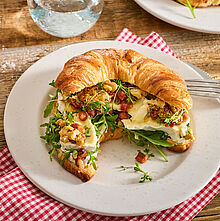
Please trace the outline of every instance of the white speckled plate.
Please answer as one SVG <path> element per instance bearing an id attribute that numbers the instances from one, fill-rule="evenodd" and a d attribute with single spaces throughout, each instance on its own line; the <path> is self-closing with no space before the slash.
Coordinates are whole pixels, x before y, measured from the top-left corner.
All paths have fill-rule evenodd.
<path id="1" fill-rule="evenodd" d="M 56 160 L 50 162 L 47 148 L 44 143 L 39 137 L 42 132 L 38 126 L 46 120 L 42 117 L 48 99 L 48 94 L 51 90 L 48 83 L 55 79 L 67 60 L 74 56 L 95 48 L 131 48 L 151 58 L 158 60 L 179 73 L 185 78 L 200 78 L 199 74 L 182 62 L 157 50 L 152 49 L 145 46 L 127 43 L 110 41 L 98 41 L 75 44 L 62 48 L 44 57 L 30 67 L 19 79 L 12 90 L 6 105 L 4 123 L 5 135 L 10 151 L 19 167 L 32 182 L 43 191 L 52 197 L 68 205 L 91 212 L 110 215 L 139 215 L 159 211 L 173 206 L 185 200 L 196 193 L 208 183 L 218 169 L 220 161 L 219 135 L 220 105 L 216 100 L 197 98 L 193 97 L 194 105 L 192 111 L 196 140 L 191 149 L 181 154 L 165 151 L 169 161 L 167 164 L 154 150 L 156 157 L 140 166 L 145 170 L 152 172 L 153 182 L 138 184 L 141 174 L 130 171 L 121 172 L 118 167 L 122 165 L 127 166 L 134 165 L 137 152 L 137 147 L 121 140 L 109 141 L 102 145 L 98 164 L 99 168 L 95 176 L 90 182 L 84 183 L 63 169 Z"/>
<path id="2" fill-rule="evenodd" d="M 211 33 L 220 34 L 220 6 L 214 6 L 206 8 L 196 8 L 195 11 L 196 18 L 194 19 L 188 7 L 186 7 L 173 0 L 133 0 L 138 4 L 144 9 L 148 12 L 160 19 L 165 21 L 171 24 L 184 28 L 195 31 Z"/>

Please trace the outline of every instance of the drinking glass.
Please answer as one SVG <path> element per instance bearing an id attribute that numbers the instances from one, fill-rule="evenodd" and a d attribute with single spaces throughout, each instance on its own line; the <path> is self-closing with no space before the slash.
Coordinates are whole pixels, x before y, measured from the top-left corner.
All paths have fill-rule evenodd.
<path id="1" fill-rule="evenodd" d="M 76 36 L 81 34 L 85 32 L 91 28 L 95 24 L 99 17 L 102 11 L 104 3 L 103 0 L 27 0 L 29 11 L 33 19 L 40 28 L 46 32 L 54 36 L 61 37 L 63 38 Z"/>

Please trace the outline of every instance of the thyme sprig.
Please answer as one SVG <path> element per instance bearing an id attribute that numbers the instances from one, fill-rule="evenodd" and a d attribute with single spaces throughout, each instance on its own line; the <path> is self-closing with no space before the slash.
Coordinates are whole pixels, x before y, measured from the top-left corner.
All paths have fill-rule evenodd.
<path id="1" fill-rule="evenodd" d="M 122 166 L 124 165 L 120 166 L 120 168 L 123 170 L 121 171 L 125 171 L 125 170 L 133 168 L 132 166 Z"/>
<path id="2" fill-rule="evenodd" d="M 139 172 L 143 173 L 143 176 L 141 177 L 139 182 L 142 183 L 146 181 L 152 181 L 152 178 L 149 173 L 144 171 L 140 168 L 139 163 L 135 163 L 136 167 L 135 165 L 134 170 L 135 172 Z"/>
<path id="3" fill-rule="evenodd" d="M 139 165 L 139 163 L 135 163 L 135 166 L 121 166 L 119 167 L 123 170 L 121 171 L 124 171 L 128 169 L 132 169 L 133 167 L 134 171 L 135 172 L 139 172 L 143 174 L 144 175 L 140 178 L 139 183 L 143 183 L 147 181 L 152 181 L 152 177 L 150 176 L 149 172 L 146 172 L 141 169 Z"/>

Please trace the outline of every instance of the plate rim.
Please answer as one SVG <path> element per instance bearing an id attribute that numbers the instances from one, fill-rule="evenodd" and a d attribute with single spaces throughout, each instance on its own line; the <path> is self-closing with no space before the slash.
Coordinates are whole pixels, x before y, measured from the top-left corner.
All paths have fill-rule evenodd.
<path id="1" fill-rule="evenodd" d="M 183 22 L 175 21 L 175 19 L 171 20 L 171 19 L 166 18 L 166 16 L 160 15 L 157 11 L 153 10 L 145 4 L 144 4 L 142 0 L 134 0 L 139 6 L 152 15 L 163 21 L 164 21 L 172 25 L 185 29 L 202 33 L 219 34 L 220 34 L 220 29 L 216 31 L 212 29 L 207 28 L 203 28 L 201 24 L 200 29 L 198 26 L 194 27 L 188 26 L 190 25 L 185 25 Z M 215 7 L 214 5 L 213 7 Z"/>
<path id="2" fill-rule="evenodd" d="M 11 150 L 10 146 L 8 145 L 10 152 L 12 155 L 15 161 L 21 170 L 25 175 L 31 182 L 45 193 L 55 199 L 69 206 L 82 210 L 102 215 L 115 216 L 134 216 L 146 214 L 146 213 L 141 212 L 129 214 L 121 213 L 113 213 L 115 214 L 110 213 L 91 210 L 74 205 L 70 204 L 64 200 L 56 196 L 55 196 L 46 190 L 40 185 L 33 180 L 32 178 L 24 169 L 16 159 L 15 154 Z M 65 50 L 65 48 L 73 47 L 77 44 L 95 44 L 96 42 L 103 43 L 109 42 L 110 43 L 117 44 L 134 45 L 133 43 L 119 42 L 117 42 L 113 41 L 109 40 L 111 41 L 92 41 L 76 43 L 59 48 L 61 49 L 56 50 L 53 52 L 40 59 L 29 67 L 21 76 L 17 81 L 13 87 L 8 97 L 5 108 L 4 113 L 4 128 L 6 140 L 9 145 L 8 138 L 6 126 L 6 121 L 7 111 L 9 103 L 10 98 L 14 92 L 13 91 L 15 90 L 17 83 L 18 82 L 22 81 L 22 77 L 31 67 L 39 62 L 43 59 L 48 56 L 53 56 L 53 53 L 57 53 L 57 51 L 61 50 Z M 182 202 L 190 197 L 202 189 L 212 178 L 215 174 L 217 172 L 218 168 L 216 168 L 216 169 L 208 179 L 206 179 L 206 182 L 198 189 L 193 192 L 190 193 L 187 198 L 185 198 L 182 200 L 174 204 L 176 205 Z M 171 206 L 169 203 L 169 206 L 161 209 L 161 208 L 156 211 L 152 211 L 147 213 L 157 212 L 171 207 L 174 206 L 173 202 Z M 189 69 L 198 74 L 195 70 L 183 62 L 179 60 L 177 61 L 181 62 L 184 65 Z M 160 50 L 147 47 L 149 49 L 158 51 L 160 53 L 164 54 L 166 53 L 160 51 Z M 170 55 L 166 54 L 166 56 L 168 56 L 176 61 L 177 59 L 173 57 Z M 146 46 L 138 45 L 136 46 L 146 48 Z M 108 45 L 107 48 L 109 48 Z"/>

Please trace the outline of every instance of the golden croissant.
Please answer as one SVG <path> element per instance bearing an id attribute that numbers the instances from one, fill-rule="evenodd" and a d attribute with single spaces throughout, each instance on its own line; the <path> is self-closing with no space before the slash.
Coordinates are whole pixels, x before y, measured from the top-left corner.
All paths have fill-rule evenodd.
<path id="1" fill-rule="evenodd" d="M 121 138 L 124 135 L 137 145 L 144 145 L 150 142 L 157 147 L 165 147 L 173 151 L 182 152 L 188 149 L 191 145 L 194 138 L 190 126 L 190 118 L 188 112 L 192 106 L 192 99 L 188 92 L 184 81 L 181 76 L 164 65 L 157 61 L 151 59 L 133 50 L 103 49 L 95 49 L 70 59 L 64 66 L 62 71 L 51 85 L 56 87 L 57 91 L 45 111 L 45 118 L 48 114 L 48 109 L 53 108 L 53 115 L 50 119 L 49 123 L 42 125 L 47 127 L 45 135 L 41 137 L 53 147 L 50 152 L 50 155 L 57 151 L 60 164 L 65 168 L 83 181 L 88 181 L 93 177 L 97 168 L 96 164 L 97 156 L 100 151 L 100 143 L 108 140 Z M 143 163 L 140 153 L 137 158 L 138 162 Z"/>

